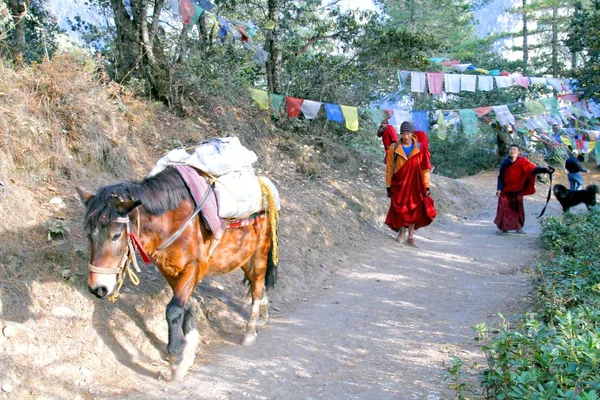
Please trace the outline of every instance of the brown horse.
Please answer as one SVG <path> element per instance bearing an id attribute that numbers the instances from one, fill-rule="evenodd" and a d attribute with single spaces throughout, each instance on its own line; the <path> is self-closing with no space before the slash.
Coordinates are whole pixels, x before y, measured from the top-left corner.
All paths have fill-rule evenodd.
<path id="1" fill-rule="evenodd" d="M 264 289 L 275 285 L 277 256 L 272 242 L 276 237 L 276 212 L 270 213 L 272 218 L 256 218 L 251 225 L 225 229 L 221 239 L 217 241 L 198 216 L 185 223 L 194 212 L 196 205 L 179 173 L 173 168 L 168 167 L 158 174 L 139 182 L 126 182 L 101 188 L 96 195 L 77 190 L 87 209 L 85 223 L 90 249 L 89 275 L 88 280 L 89 290 L 99 298 L 115 295 L 118 291 L 124 275 L 129 271 L 129 261 L 135 261 L 134 245 L 138 244 L 138 248 L 142 256 L 149 255 L 167 281 L 173 292 L 173 296 L 166 308 L 166 317 L 168 325 L 168 343 L 167 347 L 173 380 L 182 380 L 193 361 L 199 337 L 188 301 L 197 284 L 205 275 L 219 275 L 241 268 L 250 284 L 250 292 L 252 299 L 251 313 L 247 324 L 243 345 L 251 345 L 256 342 L 257 326 L 268 322 L 268 299 Z M 165 248 L 165 242 L 184 226 L 183 232 Z"/>

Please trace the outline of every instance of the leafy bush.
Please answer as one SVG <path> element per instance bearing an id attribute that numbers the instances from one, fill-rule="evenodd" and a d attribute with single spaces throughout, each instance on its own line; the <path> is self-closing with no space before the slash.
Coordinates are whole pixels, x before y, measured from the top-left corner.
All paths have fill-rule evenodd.
<path id="1" fill-rule="evenodd" d="M 446 140 L 442 140 L 436 135 L 430 135 L 430 149 L 432 156 L 432 163 L 435 167 L 435 173 L 452 178 L 458 178 L 473 175 L 485 170 L 498 167 L 498 160 L 495 153 L 495 144 L 492 139 L 493 136 L 485 129 L 481 135 L 470 137 L 465 136 L 464 133 L 460 132 L 449 134 Z"/>
<path id="2" fill-rule="evenodd" d="M 597 399 L 600 392 L 600 301 L 597 294 L 600 290 L 600 275 L 598 253 L 600 246 L 600 207 L 579 215 L 567 214 L 562 217 L 551 217 L 544 221 L 541 242 L 546 251 L 539 262 L 533 267 L 537 307 L 536 311 L 519 316 L 512 324 L 504 323 L 494 336 L 490 335 L 490 330 L 484 323 L 476 327 L 482 349 L 486 355 L 488 364 L 479 377 L 488 397 L 499 399 Z M 465 390 L 454 381 L 452 388 Z M 448 374 L 455 372 L 451 368 L 447 368 Z M 453 366 L 458 364 L 454 359 Z"/>

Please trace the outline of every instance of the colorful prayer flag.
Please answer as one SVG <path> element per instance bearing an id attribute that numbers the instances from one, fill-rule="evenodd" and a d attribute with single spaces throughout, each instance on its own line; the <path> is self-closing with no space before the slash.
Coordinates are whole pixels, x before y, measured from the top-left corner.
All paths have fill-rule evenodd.
<path id="1" fill-rule="evenodd" d="M 271 93 L 270 96 L 270 101 L 271 107 L 276 114 L 279 114 L 280 111 L 284 102 L 285 97 L 284 95 Z"/>
<path id="2" fill-rule="evenodd" d="M 255 89 L 251 89 L 251 94 L 252 98 L 257 104 L 260 110 L 267 110 L 269 107 L 269 97 L 267 92 L 262 90 Z"/>
<path id="3" fill-rule="evenodd" d="M 412 115 L 414 126 L 415 131 L 422 131 L 428 133 L 430 132 L 429 115 L 429 111 L 412 111 Z"/>
<path id="4" fill-rule="evenodd" d="M 344 122 L 344 117 L 341 109 L 339 105 L 335 104 L 325 103 L 324 105 L 326 113 L 327 119 L 333 121 L 341 123 Z"/>
<path id="5" fill-rule="evenodd" d="M 478 125 L 477 114 L 471 109 L 460 109 L 459 113 L 462 123 L 463 131 L 467 136 L 471 136 L 477 134 L 478 130 Z"/>
<path id="6" fill-rule="evenodd" d="M 304 99 L 292 97 L 285 97 L 285 100 L 287 108 L 287 115 L 292 118 L 294 118 L 298 116 L 301 110 L 301 106 L 304 100 Z"/>
<path id="7" fill-rule="evenodd" d="M 345 120 L 347 129 L 353 131 L 357 131 L 359 128 L 358 111 L 357 107 L 345 106 L 341 105 L 340 107 Z"/>

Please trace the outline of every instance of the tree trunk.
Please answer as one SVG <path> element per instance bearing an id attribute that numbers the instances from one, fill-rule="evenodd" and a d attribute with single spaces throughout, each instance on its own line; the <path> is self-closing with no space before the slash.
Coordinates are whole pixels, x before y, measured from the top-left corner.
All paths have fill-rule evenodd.
<path id="1" fill-rule="evenodd" d="M 265 49 L 269 54 L 269 56 L 266 64 L 267 76 L 269 91 L 273 93 L 281 93 L 282 84 L 281 83 L 282 55 L 279 46 L 279 12 L 280 0 L 268 0 L 268 13 L 269 17 L 274 23 L 274 27 L 272 31 L 268 33 L 265 45 Z"/>
<path id="2" fill-rule="evenodd" d="M 209 32 L 206 18 L 206 14 L 204 11 L 200 17 L 197 23 L 199 40 L 199 45 L 202 51 L 205 51 L 207 47 L 207 40 Z"/>
<path id="3" fill-rule="evenodd" d="M 13 57 L 16 67 L 23 67 L 24 58 L 24 54 L 26 46 L 25 27 L 25 16 L 27 12 L 29 3 L 28 0 L 9 0 L 9 8 L 15 24 L 14 37 L 12 45 L 14 50 Z"/>
<path id="4" fill-rule="evenodd" d="M 527 0 L 522 0 L 522 9 L 523 31 L 523 75 L 527 76 L 528 64 L 529 57 L 528 48 L 528 19 Z"/>
<path id="5" fill-rule="evenodd" d="M 111 6 L 113 10 L 117 31 L 116 46 L 117 59 L 116 64 L 116 79 L 121 82 L 141 73 L 149 84 L 151 94 L 156 98 L 172 106 L 173 104 L 171 93 L 171 72 L 165 55 L 161 37 L 162 28 L 159 24 L 160 15 L 165 0 L 129 0 L 129 11 L 121 0 L 111 0 Z M 148 11 L 152 11 L 152 18 L 148 22 Z M 153 3 L 153 9 L 149 9 Z"/>
<path id="6" fill-rule="evenodd" d="M 559 72 L 558 69 L 558 24 L 557 20 L 558 16 L 558 6 L 554 5 L 552 8 L 552 20 L 551 27 L 552 33 L 551 46 L 552 68 L 552 76 L 557 77 Z"/>
<path id="7" fill-rule="evenodd" d="M 136 32 L 135 27 L 130 15 L 126 9 L 122 0 L 111 0 L 111 6 L 115 23 L 116 31 L 115 44 L 115 57 L 114 64 L 115 74 L 114 79 L 118 82 L 122 82 L 132 74 L 135 76 L 135 69 L 137 64 L 139 53 L 139 43 Z"/>
<path id="8" fill-rule="evenodd" d="M 410 0 L 408 1 L 409 13 L 409 32 L 416 32 L 415 19 L 416 19 L 415 14 L 416 13 L 415 6 L 415 2 L 414 0 Z"/>

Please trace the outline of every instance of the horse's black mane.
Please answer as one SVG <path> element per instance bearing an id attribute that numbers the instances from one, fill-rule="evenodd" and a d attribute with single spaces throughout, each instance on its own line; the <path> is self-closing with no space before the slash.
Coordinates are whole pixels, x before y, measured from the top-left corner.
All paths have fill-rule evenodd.
<path id="1" fill-rule="evenodd" d="M 115 199 L 119 198 L 125 201 L 130 200 L 140 200 L 148 213 L 152 215 L 159 215 L 169 210 L 177 208 L 182 200 L 191 196 L 183 180 L 175 168 L 168 167 L 159 173 L 140 182 L 130 181 L 107 186 L 100 189 L 87 205 L 87 211 L 85 219 L 86 230 L 90 230 L 99 225 L 106 226 L 117 217 L 121 216 L 115 206 Z"/>

